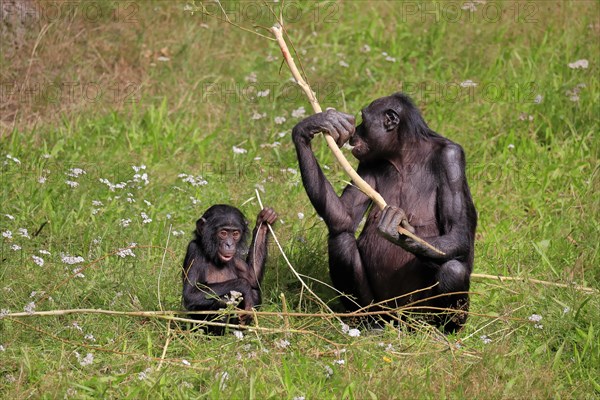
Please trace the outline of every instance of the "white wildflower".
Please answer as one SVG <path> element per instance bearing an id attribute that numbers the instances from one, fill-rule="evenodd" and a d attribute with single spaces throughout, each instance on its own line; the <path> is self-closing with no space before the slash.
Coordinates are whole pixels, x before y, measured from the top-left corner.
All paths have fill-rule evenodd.
<path id="1" fill-rule="evenodd" d="M 72 323 L 72 325 L 77 331 L 78 329 L 78 331 L 83 333 L 83 330 L 76 321 Z"/>
<path id="2" fill-rule="evenodd" d="M 61 257 L 62 262 L 70 265 L 77 264 L 81 263 L 85 261 L 83 257 L 79 256 L 71 256 L 68 254 L 62 254 Z"/>
<path id="3" fill-rule="evenodd" d="M 563 314 L 569 313 L 571 309 L 569 308 L 571 307 L 566 306 L 568 307 L 564 307 L 563 310 Z"/>
<path id="4" fill-rule="evenodd" d="M 256 72 L 252 72 L 247 76 L 245 77 L 245 81 L 252 83 L 256 83 L 257 81 L 257 76 Z"/>
<path id="5" fill-rule="evenodd" d="M 92 214 L 93 215 L 97 215 L 101 210 L 102 209 L 95 208 L 94 209 L 93 208 L 91 212 Z"/>
<path id="6" fill-rule="evenodd" d="M 244 335 L 242 331 L 236 330 L 234 330 L 233 333 L 235 337 L 239 340 L 243 340 L 244 339 Z"/>
<path id="7" fill-rule="evenodd" d="M 256 95 L 258 97 L 267 97 L 269 95 L 270 91 L 271 90 L 267 89 L 263 91 L 258 91 Z"/>
<path id="8" fill-rule="evenodd" d="M 281 138 L 285 136 L 288 132 L 279 132 L 277 135 Z M 302 109 L 304 108 L 302 107 L 301 107 Z M 296 109 L 295 111 L 297 111 Z"/>
<path id="9" fill-rule="evenodd" d="M 359 337 L 360 335 L 360 331 L 358 329 L 352 328 L 353 329 L 349 329 L 348 333 L 347 331 L 348 336 L 353 337 Z"/>
<path id="10" fill-rule="evenodd" d="M 394 57 L 388 56 L 386 56 L 385 60 L 391 62 L 395 63 L 398 60 Z"/>
<path id="11" fill-rule="evenodd" d="M 65 183 L 72 188 L 75 188 L 79 186 L 79 183 L 75 181 L 66 180 Z"/>
<path id="12" fill-rule="evenodd" d="M 15 251 L 21 250 L 21 246 L 17 245 L 18 244 L 13 244 L 12 246 L 11 244 L 11 248 L 14 252 Z"/>
<path id="13" fill-rule="evenodd" d="M 38 183 L 43 184 L 46 182 L 47 178 L 44 176 L 40 176 L 38 179 Z"/>
<path id="14" fill-rule="evenodd" d="M 29 314 L 33 314 L 35 311 L 36 306 L 34 302 L 30 302 L 24 307 L 24 311 Z"/>
<path id="15" fill-rule="evenodd" d="M 305 400 L 305 397 L 303 396 L 296 396 L 291 400 Z"/>
<path id="16" fill-rule="evenodd" d="M 302 106 L 297 109 L 293 110 L 291 115 L 295 118 L 302 118 L 304 117 L 306 112 L 304 106 Z M 285 132 L 281 133 L 280 132 L 279 136 L 282 137 L 287 133 Z"/>
<path id="17" fill-rule="evenodd" d="M 275 342 L 275 346 L 279 348 L 284 349 L 290 346 L 290 342 L 289 341 L 284 339 L 281 339 Z"/>
<path id="18" fill-rule="evenodd" d="M 233 153 L 236 154 L 242 154 L 247 153 L 247 150 L 243 148 L 235 146 L 232 146 Z"/>
<path id="19" fill-rule="evenodd" d="M 7 154 L 6 157 L 7 158 L 9 159 L 17 164 L 21 164 L 21 161 L 14 157 L 9 154 Z"/>
<path id="20" fill-rule="evenodd" d="M 86 356 L 82 358 L 79 354 L 80 353 L 75 352 L 77 358 L 81 366 L 85 366 L 84 367 L 92 364 L 94 360 L 94 357 L 92 353 L 87 353 L 87 355 Z"/>
<path id="21" fill-rule="evenodd" d="M 104 205 L 103 204 L 102 201 L 96 200 L 92 200 L 92 205 L 96 207 L 100 207 Z"/>
<path id="22" fill-rule="evenodd" d="M 365 44 L 361 47 L 360 51 L 364 53 L 370 52 L 371 51 L 371 47 L 367 44 Z"/>
<path id="23" fill-rule="evenodd" d="M 280 125 L 286 122 L 286 118 L 282 116 L 279 116 L 274 118 L 274 122 L 279 125 Z"/>
<path id="24" fill-rule="evenodd" d="M 85 339 L 89 341 L 94 342 L 96 341 L 95 337 L 91 334 L 87 334 L 84 336 L 84 340 Z"/>
<path id="25" fill-rule="evenodd" d="M 193 205 L 196 205 L 200 203 L 201 202 L 200 200 L 195 198 L 191 196 L 190 195 L 190 199 Z"/>
<path id="26" fill-rule="evenodd" d="M 348 333 L 350 329 L 348 325 L 344 323 L 341 323 L 341 328 L 342 332 L 347 334 Z"/>
<path id="27" fill-rule="evenodd" d="M 173 236 L 181 236 L 185 234 L 185 232 L 181 230 L 176 230 L 172 232 Z"/>
<path id="28" fill-rule="evenodd" d="M 140 215 L 143 220 L 143 224 L 146 224 L 152 222 L 152 220 L 145 212 L 141 212 Z"/>
<path id="29" fill-rule="evenodd" d="M 259 120 L 265 117 L 266 117 L 266 113 L 261 114 L 255 111 L 251 117 L 252 120 Z"/>
<path id="30" fill-rule="evenodd" d="M 120 226 L 123 227 L 128 227 L 132 221 L 131 219 L 121 219 L 119 223 Z"/>
<path id="31" fill-rule="evenodd" d="M 543 99 L 543 96 L 539 94 L 534 98 L 534 103 L 537 104 L 538 104 L 542 103 Z"/>
<path id="32" fill-rule="evenodd" d="M 301 212 L 300 211 L 297 215 L 300 220 L 304 219 L 304 214 Z"/>
<path id="33" fill-rule="evenodd" d="M 149 184 L 149 180 L 147 172 L 142 174 L 135 174 L 133 177 L 133 181 L 137 183 L 144 182 L 145 186 Z"/>
<path id="34" fill-rule="evenodd" d="M 225 371 L 220 374 L 217 374 L 217 378 L 219 379 L 219 389 L 222 391 L 227 387 L 226 382 L 229 378 L 229 373 Z"/>
<path id="35" fill-rule="evenodd" d="M 342 60 L 340 62 L 339 60 L 339 64 L 341 67 L 348 68 L 349 66 L 349 65 L 346 61 Z"/>
<path id="36" fill-rule="evenodd" d="M 338 360 L 334 360 L 334 363 L 339 365 L 343 365 L 345 364 L 345 360 L 344 359 L 340 359 Z"/>
<path id="37" fill-rule="evenodd" d="M 187 366 L 190 366 L 191 365 L 189 361 L 185 359 L 183 359 L 181 360 L 182 364 L 183 364 Z"/>
<path id="38" fill-rule="evenodd" d="M 81 267 L 77 267 L 72 270 L 72 274 L 73 273 L 75 278 L 85 278 L 85 275 L 82 273 L 80 272 L 84 269 Z"/>
<path id="39" fill-rule="evenodd" d="M 23 237 L 30 239 L 30 237 L 27 229 L 25 228 L 18 228 L 18 233 Z"/>
<path id="40" fill-rule="evenodd" d="M 507 146 L 509 150 L 511 150 L 515 148 L 515 145 L 511 143 L 512 144 L 510 144 Z"/>
<path id="41" fill-rule="evenodd" d="M 568 65 L 569 68 L 574 69 L 579 69 L 579 68 L 583 69 L 587 69 L 589 65 L 589 63 L 587 59 L 581 59 L 569 64 Z"/>
<path id="42" fill-rule="evenodd" d="M 0 352 L 5 352 L 6 350 L 5 346 L 4 345 L 0 345 Z"/>
<path id="43" fill-rule="evenodd" d="M 139 380 L 143 380 L 147 379 L 149 373 L 151 373 L 152 369 L 150 368 L 148 368 L 143 371 L 139 373 L 138 374 L 138 378 Z"/>
<path id="44" fill-rule="evenodd" d="M 34 262 L 35 263 L 39 266 L 42 267 L 44 264 L 44 260 L 40 257 L 33 255 L 32 254 L 32 258 Z"/>
<path id="45" fill-rule="evenodd" d="M 86 173 L 86 171 L 80 168 L 71 168 L 66 174 L 71 177 L 76 178 L 77 178 L 81 175 L 87 174 Z"/>
<path id="46" fill-rule="evenodd" d="M 146 205 L 150 207 L 151 205 L 152 207 L 152 203 L 146 200 L 143 200 Z"/>
<path id="47" fill-rule="evenodd" d="M 209 183 L 201 176 L 200 175 L 196 176 L 190 175 L 183 173 L 182 173 L 177 176 L 181 178 L 183 182 L 188 183 L 195 187 L 202 186 L 203 186 Z"/>
<path id="48" fill-rule="evenodd" d="M 333 375 L 333 371 L 331 367 L 327 365 L 325 367 L 325 373 L 327 378 L 329 378 Z"/>
<path id="49" fill-rule="evenodd" d="M 4 214 L 4 216 L 11 220 L 14 220 L 15 218 L 15 217 L 9 214 Z"/>
<path id="50" fill-rule="evenodd" d="M 492 339 L 490 338 L 486 335 L 481 335 L 480 338 L 482 340 L 484 344 L 488 344 L 492 342 Z"/>
<path id="51" fill-rule="evenodd" d="M 135 257 L 135 255 L 132 250 L 131 248 L 122 248 L 124 249 L 119 249 L 119 251 L 115 254 L 118 256 L 122 258 L 124 258 L 128 256 L 133 257 Z"/>
<path id="52" fill-rule="evenodd" d="M 10 310 L 8 309 L 0 309 L 0 319 L 4 318 L 6 315 L 10 314 Z"/>
<path id="53" fill-rule="evenodd" d="M 469 79 L 460 83 L 460 86 L 464 88 L 472 87 L 476 87 L 478 84 L 475 82 Z"/>
<path id="54" fill-rule="evenodd" d="M 527 320 L 534 322 L 540 322 L 542 320 L 542 316 L 537 314 L 533 314 L 527 318 L 529 319 Z"/>
<path id="55" fill-rule="evenodd" d="M 2 232 L 2 236 L 8 239 L 12 239 L 12 232 L 9 230 L 5 230 L 7 231 Z"/>
<path id="56" fill-rule="evenodd" d="M 51 255 L 51 253 L 49 251 L 42 249 L 38 251 L 40 252 L 38 253 L 46 255 Z"/>

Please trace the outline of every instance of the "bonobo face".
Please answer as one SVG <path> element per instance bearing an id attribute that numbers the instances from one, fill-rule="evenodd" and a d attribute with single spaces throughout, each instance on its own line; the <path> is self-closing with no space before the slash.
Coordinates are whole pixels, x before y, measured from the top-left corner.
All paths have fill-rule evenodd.
<path id="1" fill-rule="evenodd" d="M 242 234 L 241 228 L 236 227 L 232 226 L 222 226 L 217 231 L 217 236 L 216 240 L 218 243 L 218 247 L 217 254 L 220 261 L 226 263 L 233 259 L 236 254 L 237 248 Z"/>
<path id="2" fill-rule="evenodd" d="M 393 150 L 397 149 L 398 144 L 397 137 L 397 127 L 399 123 L 399 119 L 398 112 L 393 108 L 400 108 L 391 96 L 376 100 L 361 111 L 362 117 L 362 123 L 356 127 L 355 133 L 350 140 L 350 145 L 354 146 L 352 153 L 355 157 L 361 161 L 366 161 L 380 159 L 384 159 L 392 155 Z"/>

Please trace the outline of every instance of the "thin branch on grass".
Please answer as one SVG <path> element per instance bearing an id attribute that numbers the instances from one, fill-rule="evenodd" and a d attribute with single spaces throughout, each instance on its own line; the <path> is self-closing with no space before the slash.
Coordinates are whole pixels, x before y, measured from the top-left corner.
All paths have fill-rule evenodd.
<path id="1" fill-rule="evenodd" d="M 551 286 L 563 288 L 571 288 L 582 292 L 598 294 L 600 291 L 597 289 L 575 284 L 560 283 L 547 281 L 536 279 L 517 277 L 511 277 L 496 275 L 474 273 L 470 275 L 473 278 L 487 279 L 494 280 L 498 280 L 502 282 L 507 281 L 512 281 L 527 282 L 539 284 L 547 286 Z"/>

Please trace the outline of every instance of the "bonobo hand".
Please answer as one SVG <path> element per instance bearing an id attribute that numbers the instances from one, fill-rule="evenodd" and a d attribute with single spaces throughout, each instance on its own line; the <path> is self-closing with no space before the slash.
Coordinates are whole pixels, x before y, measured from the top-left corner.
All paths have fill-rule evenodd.
<path id="1" fill-rule="evenodd" d="M 269 207 L 264 207 L 260 212 L 257 217 L 257 220 L 256 225 L 258 226 L 264 222 L 270 224 L 268 225 L 273 225 L 276 220 L 278 216 L 276 212 L 271 208 Z"/>
<path id="2" fill-rule="evenodd" d="M 412 233 L 416 232 L 414 229 L 409 223 L 405 212 L 400 208 L 392 206 L 386 206 L 381 215 L 378 225 L 379 232 L 387 239 L 395 243 L 400 244 L 405 241 L 410 240 L 407 236 L 399 234 L 398 230 L 398 226 L 401 226 Z"/>
<path id="3" fill-rule="evenodd" d="M 293 128 L 292 136 L 295 143 L 301 143 L 308 144 L 313 138 L 316 133 L 324 132 L 332 136 L 332 137 L 340 147 L 346 143 L 355 131 L 355 120 L 354 116 L 337 111 L 333 109 L 328 109 L 327 111 L 311 115 L 300 122 Z"/>

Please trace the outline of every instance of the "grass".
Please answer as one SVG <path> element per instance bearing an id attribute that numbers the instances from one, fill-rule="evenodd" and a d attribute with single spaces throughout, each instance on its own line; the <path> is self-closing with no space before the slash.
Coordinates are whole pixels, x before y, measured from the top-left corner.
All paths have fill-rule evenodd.
<path id="1" fill-rule="evenodd" d="M 328 283 L 325 227 L 313 211 L 300 181 L 290 131 L 298 120 L 291 111 L 309 107 L 301 93 L 289 84 L 275 44 L 216 20 L 182 12 L 184 2 L 121 3 L 96 2 L 102 14 L 91 19 L 84 5 L 65 4 L 60 18 L 51 19 L 43 4 L 24 36 L 2 50 L 2 116 L 0 204 L 0 309 L 20 312 L 33 301 L 36 311 L 87 308 L 121 311 L 180 310 L 180 265 L 196 219 L 212 203 L 229 203 L 241 208 L 250 221 L 259 212 L 253 189 L 260 188 L 263 202 L 276 208 L 282 221 L 273 226 L 291 263 L 301 273 Z M 435 3 L 394 2 L 292 3 L 300 14 L 288 28 L 320 104 L 355 113 L 371 100 L 402 88 L 412 95 L 432 128 L 464 146 L 467 155 L 469 184 L 479 213 L 475 272 L 600 287 L 599 250 L 599 62 L 600 9 L 597 1 L 488 2 L 471 13 L 440 2 L 437 15 L 423 12 Z M 213 339 L 155 318 L 89 314 L 55 316 L 3 317 L 0 321 L 0 396 L 8 398 L 304 398 L 308 399 L 471 398 L 597 398 L 600 394 L 600 296 L 526 281 L 505 283 L 475 279 L 472 286 L 472 314 L 463 332 L 445 337 L 430 329 L 368 331 L 359 326 L 361 337 L 343 335 L 337 322 L 308 315 L 287 318 L 290 328 L 304 333 L 281 333 L 286 323 L 281 317 L 259 316 L 259 325 L 273 332 L 246 333 L 242 341 L 231 335 Z M 320 313 L 319 304 L 308 296 L 272 244 L 265 278 L 263 311 L 282 312 L 282 292 L 289 312 Z M 313 146 L 335 187 L 341 190 L 346 179 L 319 138 Z M 267 13 L 254 18 L 248 3 L 226 3 L 244 27 L 273 24 Z M 316 281 L 307 280 L 319 296 L 339 311 L 334 292 Z M 178 175 L 202 176 L 208 184 L 193 187 Z M 567 65 L 583 58 L 590 61 L 587 69 L 572 69 Z M 135 242 L 134 257 L 114 254 Z M 101 179 L 128 185 L 113 191 Z M 65 256 L 81 256 L 84 261 L 69 265 Z M 538 323 L 528 320 L 534 313 L 543 317 Z M 43 267 L 34 263 L 33 255 L 44 259 Z M 72 167 L 86 171 L 75 179 Z M 469 78 L 477 87 L 460 87 Z M 501 17 L 492 17 L 493 9 L 504 11 Z M 148 173 L 148 184 L 135 174 Z M 101 91 L 97 99 L 85 90 Z M 163 364 L 159 362 L 169 336 Z M 28 239 L 17 229 L 27 228 Z M 234 154 L 233 146 L 247 150 Z M 265 98 L 255 94 L 268 89 Z"/>

